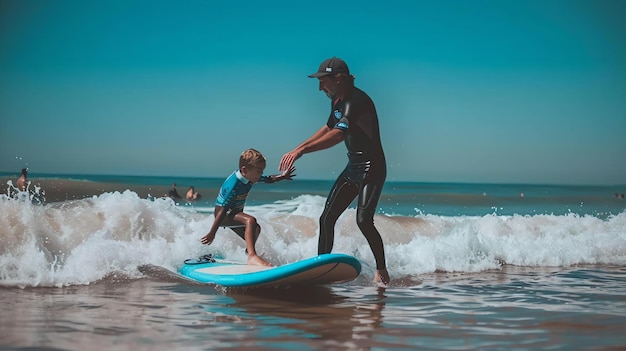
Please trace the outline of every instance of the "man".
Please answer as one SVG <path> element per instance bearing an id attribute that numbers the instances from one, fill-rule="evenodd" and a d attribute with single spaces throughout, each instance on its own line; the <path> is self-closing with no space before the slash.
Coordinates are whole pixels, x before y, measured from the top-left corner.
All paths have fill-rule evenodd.
<path id="1" fill-rule="evenodd" d="M 279 168 L 283 172 L 290 169 L 295 161 L 305 154 L 330 148 L 344 140 L 348 153 L 348 164 L 337 179 L 330 192 L 323 212 L 320 218 L 320 232 L 318 248 L 318 254 L 331 253 L 334 239 L 334 227 L 339 217 L 358 195 L 357 220 L 358 226 L 370 245 L 376 261 L 376 273 L 373 281 L 378 284 L 387 285 L 390 279 L 386 267 L 384 248 L 381 237 L 374 225 L 373 219 L 386 176 L 386 162 L 380 138 L 378 119 L 374 103 L 367 94 L 354 85 L 355 76 L 351 75 L 347 65 L 342 59 L 334 57 L 323 61 L 317 72 L 308 76 L 319 79 L 319 90 L 324 91 L 331 100 L 331 112 L 326 124 L 309 138 L 282 157 Z"/>

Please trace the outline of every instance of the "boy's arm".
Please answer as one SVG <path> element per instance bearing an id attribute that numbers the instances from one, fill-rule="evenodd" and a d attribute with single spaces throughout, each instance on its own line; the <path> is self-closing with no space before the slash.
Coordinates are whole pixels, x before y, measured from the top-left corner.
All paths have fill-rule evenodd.
<path id="1" fill-rule="evenodd" d="M 293 165 L 289 170 L 280 174 L 278 174 L 267 176 L 263 175 L 259 180 L 265 183 L 274 183 L 283 180 L 293 180 L 291 179 L 297 175 L 292 173 L 295 172 L 295 168 Z"/>
<path id="2" fill-rule="evenodd" d="M 214 214 L 215 218 L 210 230 L 207 234 L 200 239 L 202 244 L 210 245 L 213 241 L 215 237 L 217 231 L 227 212 L 224 207 L 218 205 L 215 207 Z"/>

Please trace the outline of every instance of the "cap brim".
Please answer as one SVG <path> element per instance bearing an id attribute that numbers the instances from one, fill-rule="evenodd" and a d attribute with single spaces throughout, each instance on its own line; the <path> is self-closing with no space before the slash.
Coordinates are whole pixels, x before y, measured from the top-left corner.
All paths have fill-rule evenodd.
<path id="1" fill-rule="evenodd" d="M 334 73 L 328 72 L 317 72 L 308 76 L 310 78 L 317 78 L 333 74 Z"/>

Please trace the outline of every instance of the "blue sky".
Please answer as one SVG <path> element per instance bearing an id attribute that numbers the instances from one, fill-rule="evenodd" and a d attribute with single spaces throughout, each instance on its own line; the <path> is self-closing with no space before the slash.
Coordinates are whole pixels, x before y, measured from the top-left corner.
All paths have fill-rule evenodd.
<path id="1" fill-rule="evenodd" d="M 263 152 L 268 160 L 267 174 L 275 173 L 280 157 L 325 124 L 330 104 L 314 79 L 307 78 L 326 57 L 337 56 L 346 60 L 360 88 L 369 93 L 377 106 L 390 181 L 479 182 L 576 184 L 626 184 L 626 42 L 625 1 L 462 1 L 313 2 L 307 1 L 62 1 L 0 0 L 0 171 L 15 172 L 27 165 L 32 173 L 62 173 L 225 177 L 235 168 L 240 152 L 251 146 Z M 346 163 L 344 145 L 306 156 L 296 162 L 298 177 L 309 179 L 333 179 Z"/>

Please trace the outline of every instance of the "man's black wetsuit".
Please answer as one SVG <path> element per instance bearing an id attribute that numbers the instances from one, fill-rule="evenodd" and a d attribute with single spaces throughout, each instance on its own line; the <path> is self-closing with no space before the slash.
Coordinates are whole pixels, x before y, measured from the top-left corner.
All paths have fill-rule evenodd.
<path id="1" fill-rule="evenodd" d="M 334 239 L 334 227 L 339 217 L 358 194 L 357 221 L 358 226 L 367 240 L 375 257 L 377 270 L 386 268 L 383 243 L 380 235 L 374 225 L 373 218 L 386 176 L 386 162 L 380 138 L 378 118 L 374 104 L 368 95 L 358 88 L 354 87 L 350 95 L 343 100 L 331 102 L 331 113 L 327 123 L 328 127 L 342 130 L 344 134 L 344 139 L 348 152 L 348 164 L 344 170 L 339 176 L 330 192 L 323 212 L 320 218 L 320 233 L 318 249 L 319 254 L 331 252 Z"/>

